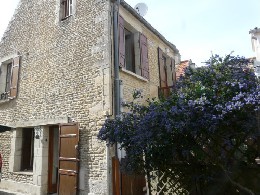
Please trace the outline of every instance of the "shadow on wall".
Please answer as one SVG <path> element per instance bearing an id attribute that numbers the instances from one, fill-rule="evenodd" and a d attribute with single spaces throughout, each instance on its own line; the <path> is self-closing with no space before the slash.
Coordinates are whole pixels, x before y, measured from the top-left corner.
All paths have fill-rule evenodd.
<path id="1" fill-rule="evenodd" d="M 0 191 L 0 195 L 15 195 L 17 194 L 11 193 Z"/>

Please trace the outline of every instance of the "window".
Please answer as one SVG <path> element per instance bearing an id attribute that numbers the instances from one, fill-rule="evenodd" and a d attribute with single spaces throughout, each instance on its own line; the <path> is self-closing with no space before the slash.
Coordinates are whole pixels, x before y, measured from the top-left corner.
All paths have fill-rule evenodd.
<path id="1" fill-rule="evenodd" d="M 8 95 L 8 94 L 10 90 L 11 75 L 12 63 L 7 63 L 9 64 L 3 64 L 1 67 L 0 72 L 1 70 L 0 79 L 0 89 L 1 97 L 0 99 L 7 99 Z"/>
<path id="2" fill-rule="evenodd" d="M 0 68 L 0 100 L 11 99 L 15 98 L 17 95 L 18 81 L 20 62 L 20 58 L 19 57 L 15 57 L 15 58 L 7 60 L 1 63 Z"/>
<path id="3" fill-rule="evenodd" d="M 135 59 L 134 42 L 134 34 L 126 29 L 124 29 L 125 31 L 125 60 L 126 66 L 125 64 L 126 69 L 130 71 L 135 73 L 136 72 L 135 69 Z"/>
<path id="4" fill-rule="evenodd" d="M 34 129 L 32 128 L 26 128 L 22 130 L 22 150 L 21 167 L 21 171 L 28 171 L 33 170 L 33 166 L 34 152 Z"/>
<path id="5" fill-rule="evenodd" d="M 63 20 L 67 18 L 72 15 L 72 0 L 61 0 L 61 20 Z"/>
<path id="6" fill-rule="evenodd" d="M 175 82 L 175 60 L 172 58 L 171 58 L 164 53 L 163 52 L 159 47 L 158 50 L 158 55 L 159 71 L 160 81 L 159 96 L 169 97 L 171 89 L 173 89 L 173 86 Z"/>
<path id="7" fill-rule="evenodd" d="M 140 75 L 146 79 L 149 79 L 149 71 L 148 50 L 147 39 L 145 35 L 136 31 L 130 24 L 126 23 L 122 17 L 123 16 L 119 16 L 119 63 L 120 67 L 124 69 L 134 73 Z"/>

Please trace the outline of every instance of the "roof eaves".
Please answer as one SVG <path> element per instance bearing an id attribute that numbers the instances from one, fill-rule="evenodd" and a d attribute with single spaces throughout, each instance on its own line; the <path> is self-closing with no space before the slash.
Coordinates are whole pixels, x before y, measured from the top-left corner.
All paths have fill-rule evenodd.
<path id="1" fill-rule="evenodd" d="M 141 22 L 152 32 L 162 40 L 172 49 L 178 54 L 179 54 L 179 50 L 177 49 L 175 45 L 170 42 L 154 28 L 153 28 L 151 24 L 149 23 L 141 16 L 128 4 L 123 0 L 121 0 L 121 5 L 135 17 Z"/>

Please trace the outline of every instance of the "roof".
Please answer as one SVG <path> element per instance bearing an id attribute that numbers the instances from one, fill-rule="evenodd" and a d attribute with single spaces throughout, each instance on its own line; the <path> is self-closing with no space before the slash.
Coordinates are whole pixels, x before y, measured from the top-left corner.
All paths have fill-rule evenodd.
<path id="1" fill-rule="evenodd" d="M 182 75 L 183 77 L 185 73 L 185 69 L 189 66 L 190 62 L 189 60 L 184 60 L 186 61 L 181 61 L 181 62 L 176 68 L 176 77 L 177 81 Z"/>
<path id="2" fill-rule="evenodd" d="M 121 0 L 121 5 L 128 11 L 136 18 L 141 22 L 152 32 L 168 45 L 172 50 L 178 54 L 179 54 L 179 50 L 177 49 L 175 45 L 170 42 L 154 28 L 153 28 L 151 24 L 147 22 L 144 18 L 137 13 L 134 8 L 133 8 L 123 0 Z"/>

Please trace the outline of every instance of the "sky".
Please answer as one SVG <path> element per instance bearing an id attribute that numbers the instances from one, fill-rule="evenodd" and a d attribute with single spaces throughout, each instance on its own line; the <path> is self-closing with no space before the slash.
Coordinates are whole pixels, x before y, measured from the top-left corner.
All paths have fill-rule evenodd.
<path id="1" fill-rule="evenodd" d="M 148 13 L 143 17 L 169 41 L 175 45 L 180 52 L 181 56 L 181 60 L 188 60 L 190 59 L 198 65 L 210 58 L 211 53 L 223 56 L 232 52 L 235 52 L 232 54 L 248 57 L 253 57 L 254 55 L 251 48 L 251 41 L 249 33 L 249 30 L 260 26 L 260 0 L 124 0 L 133 7 L 138 3 L 145 3 L 148 7 Z M 4 2 L 0 8 L 0 36 L 1 38 L 10 20 L 19 1 L 20 0 L 9 0 Z"/>

